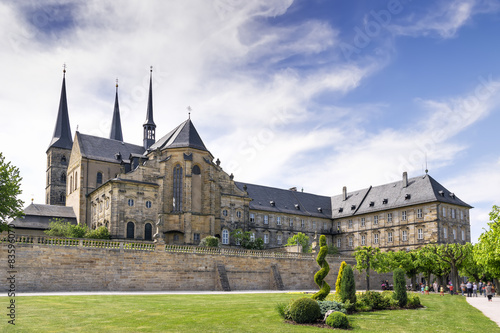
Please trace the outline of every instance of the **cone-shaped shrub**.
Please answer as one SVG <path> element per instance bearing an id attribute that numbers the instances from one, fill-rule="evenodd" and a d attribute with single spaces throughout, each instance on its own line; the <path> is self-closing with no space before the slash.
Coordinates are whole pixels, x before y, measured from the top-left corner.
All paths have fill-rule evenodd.
<path id="1" fill-rule="evenodd" d="M 343 271 L 346 265 L 346 263 L 347 262 L 343 261 L 340 266 L 339 270 L 338 275 L 335 286 L 336 293 L 339 293 L 340 291 L 341 286 L 341 282 Z"/>
<path id="2" fill-rule="evenodd" d="M 400 307 L 402 307 L 406 306 L 407 302 L 407 294 L 406 287 L 405 274 L 402 268 L 396 268 L 393 273 L 394 285 L 394 289 L 393 298 L 397 300 Z"/>
<path id="3" fill-rule="evenodd" d="M 340 293 L 341 300 L 344 304 L 348 299 L 352 305 L 356 303 L 356 289 L 353 271 L 351 265 L 347 264 L 343 271 L 341 282 Z"/>

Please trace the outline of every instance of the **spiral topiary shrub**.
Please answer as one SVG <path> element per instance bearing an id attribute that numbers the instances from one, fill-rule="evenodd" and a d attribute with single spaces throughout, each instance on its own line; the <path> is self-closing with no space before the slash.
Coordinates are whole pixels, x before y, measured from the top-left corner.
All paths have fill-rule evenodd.
<path id="1" fill-rule="evenodd" d="M 295 301 L 290 305 L 290 309 L 289 313 L 292 320 L 298 323 L 312 323 L 322 316 L 321 315 L 319 304 L 314 300 L 308 297 L 304 297 L 299 299 Z"/>
<path id="2" fill-rule="evenodd" d="M 320 290 L 312 296 L 312 299 L 319 300 L 323 300 L 327 297 L 330 292 L 330 287 L 328 283 L 324 280 L 329 272 L 329 266 L 325 259 L 325 258 L 328 253 L 328 248 L 325 235 L 321 235 L 319 241 L 320 246 L 320 250 L 316 259 L 318 264 L 321 268 L 314 276 L 314 280 L 316 284 L 320 287 Z"/>
<path id="3" fill-rule="evenodd" d="M 346 315 L 340 312 L 333 312 L 326 320 L 326 324 L 334 328 L 337 328 L 346 329 L 350 328 L 350 324 L 348 319 Z"/>

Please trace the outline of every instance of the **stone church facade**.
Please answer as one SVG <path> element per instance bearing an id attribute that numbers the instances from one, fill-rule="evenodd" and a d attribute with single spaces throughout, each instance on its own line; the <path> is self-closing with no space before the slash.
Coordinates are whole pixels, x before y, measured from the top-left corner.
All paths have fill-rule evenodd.
<path id="1" fill-rule="evenodd" d="M 281 189 L 235 181 L 233 176 L 226 173 L 204 144 L 192 121 L 188 119 L 156 141 L 156 125 L 153 118 L 152 79 L 151 73 L 143 143 L 139 145 L 123 142 L 118 99 L 118 84 L 116 93 L 112 124 L 109 138 L 87 135 L 77 131 L 73 139 L 71 135 L 64 73 L 60 102 L 54 133 L 47 152 L 47 169 L 46 204 L 72 207 L 78 221 L 92 228 L 106 226 L 113 238 L 151 240 L 162 240 L 168 244 L 198 244 L 201 239 L 210 235 L 219 237 L 223 244 L 235 245 L 230 233 L 237 229 L 251 232 L 252 237 L 263 239 L 267 249 L 285 245 L 288 238 L 299 232 L 305 233 L 312 240 L 315 235 L 326 234 L 329 243 L 348 253 L 358 246 L 369 245 L 387 250 L 412 249 L 428 243 L 470 242 L 469 206 L 427 174 L 409 179 L 405 172 L 401 181 L 351 192 L 344 187 L 342 195 L 322 196 L 290 189 Z"/>

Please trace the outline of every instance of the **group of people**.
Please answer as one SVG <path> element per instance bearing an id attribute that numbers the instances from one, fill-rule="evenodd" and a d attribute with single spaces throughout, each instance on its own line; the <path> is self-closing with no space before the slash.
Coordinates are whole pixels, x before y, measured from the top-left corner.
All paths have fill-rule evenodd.
<path id="1" fill-rule="evenodd" d="M 467 295 L 467 297 L 477 297 L 477 291 L 479 290 L 480 295 L 488 298 L 488 301 L 492 301 L 492 297 L 493 297 L 496 291 L 494 285 L 490 282 L 484 283 L 480 280 L 479 283 L 469 281 L 466 283 L 462 282 L 460 286 L 461 294 L 462 296 Z M 444 296 L 445 291 L 445 287 L 442 285 L 438 287 L 437 281 L 430 286 L 428 284 L 420 283 L 420 290 L 422 294 L 429 294 L 429 291 L 433 291 L 437 293 L 439 291 L 441 296 Z M 453 284 L 450 281 L 446 287 L 451 295 L 459 293 L 454 290 Z"/>

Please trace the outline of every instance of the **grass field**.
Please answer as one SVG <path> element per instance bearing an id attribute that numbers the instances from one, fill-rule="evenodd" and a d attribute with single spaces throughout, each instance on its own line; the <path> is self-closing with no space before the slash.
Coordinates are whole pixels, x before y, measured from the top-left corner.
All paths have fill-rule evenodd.
<path id="1" fill-rule="evenodd" d="M 136 296 L 48 296 L 26 297 L 20 296 L 16 298 L 16 323 L 15 328 L 7 323 L 8 318 L 4 314 L 0 323 L 0 332 L 321 332 L 330 330 L 321 328 L 291 325 L 284 323 L 275 310 L 275 304 L 303 296 L 296 294 L 224 294 L 222 295 L 158 295 Z M 365 313 L 349 316 L 354 328 L 352 332 L 500 332 L 500 328 L 476 309 L 468 304 L 464 297 L 429 295 L 421 295 L 422 304 L 427 308 L 416 310 L 396 310 Z M 6 314 L 8 298 L 1 297 L 0 304 Z"/>

